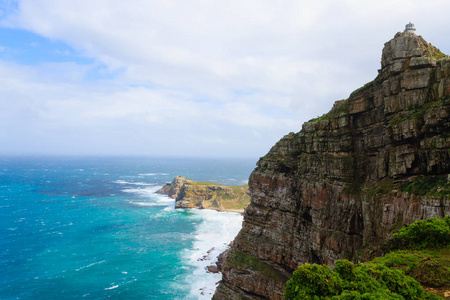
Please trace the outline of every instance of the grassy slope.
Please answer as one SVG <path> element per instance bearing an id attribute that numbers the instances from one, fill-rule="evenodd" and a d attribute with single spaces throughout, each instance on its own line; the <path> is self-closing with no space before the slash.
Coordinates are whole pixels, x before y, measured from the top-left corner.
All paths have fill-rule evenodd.
<path id="1" fill-rule="evenodd" d="M 192 181 L 185 184 L 190 186 L 186 190 L 186 194 L 185 198 L 195 198 L 197 192 L 202 193 L 207 195 L 208 199 L 203 201 L 204 208 L 210 208 L 222 210 L 231 210 L 242 211 L 250 202 L 250 196 L 248 192 L 248 185 L 236 186 L 227 186 L 215 183 L 209 182 L 198 182 Z M 216 189 L 213 187 L 221 187 L 224 189 Z"/>
<path id="2" fill-rule="evenodd" d="M 420 283 L 421 283 L 425 290 L 450 300 L 450 246 L 446 246 L 433 248 L 429 248 L 422 250 L 399 250 L 391 252 L 382 257 L 375 258 L 372 262 L 375 263 L 381 263 L 388 267 L 398 269 L 402 271 L 407 275 L 412 277 Z"/>

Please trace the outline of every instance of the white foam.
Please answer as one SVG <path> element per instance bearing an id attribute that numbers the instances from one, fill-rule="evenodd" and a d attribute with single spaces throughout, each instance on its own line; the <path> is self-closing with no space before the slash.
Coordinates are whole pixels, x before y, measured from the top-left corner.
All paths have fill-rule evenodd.
<path id="1" fill-rule="evenodd" d="M 130 201 L 131 204 L 144 207 L 148 207 L 161 206 L 161 204 L 156 202 L 138 202 Z"/>
<path id="2" fill-rule="evenodd" d="M 122 180 L 117 180 L 113 182 L 116 183 L 125 185 L 129 185 L 146 186 L 154 186 L 154 184 L 143 182 L 133 182 Z"/>
<path id="3" fill-rule="evenodd" d="M 164 211 L 170 211 L 175 210 L 175 201 L 173 201 L 172 205 L 168 206 L 165 208 L 164 207 Z"/>
<path id="4" fill-rule="evenodd" d="M 124 192 L 129 193 L 136 194 L 142 197 L 147 198 L 153 196 L 153 195 L 157 189 L 158 188 L 135 187 L 137 188 L 128 188 L 121 190 Z"/>
<path id="5" fill-rule="evenodd" d="M 114 289 L 120 286 L 118 285 L 113 285 L 113 286 L 103 289 L 105 290 L 109 290 Z"/>
<path id="6" fill-rule="evenodd" d="M 128 184 L 128 182 L 123 180 L 117 180 L 115 181 L 114 182 L 114 183 L 123 184 Z"/>
<path id="7" fill-rule="evenodd" d="M 187 264 L 194 267 L 193 274 L 187 277 L 186 280 L 189 284 L 191 288 L 190 293 L 192 298 L 199 299 L 211 299 L 216 287 L 216 283 L 220 281 L 222 277 L 221 273 L 207 273 L 206 266 L 215 265 L 218 256 L 228 248 L 230 243 L 238 233 L 242 226 L 242 222 L 243 218 L 241 214 L 237 213 L 233 213 L 219 212 L 211 210 L 192 210 L 201 221 L 198 226 L 195 232 L 195 240 L 193 244 L 192 249 L 186 250 L 183 256 Z"/>
<path id="8" fill-rule="evenodd" d="M 166 176 L 170 175 L 167 173 L 142 173 L 144 174 L 139 174 L 139 176 L 159 176 L 157 175 Z"/>
<path id="9" fill-rule="evenodd" d="M 161 187 L 155 186 L 149 187 L 147 186 L 145 187 L 127 188 L 121 191 L 131 193 L 138 195 L 141 199 L 145 199 L 145 201 L 130 201 L 130 203 L 140 206 L 159 206 L 163 205 L 174 206 L 174 200 L 166 195 L 156 194 L 155 192 Z"/>
<path id="10" fill-rule="evenodd" d="M 136 193 L 140 195 L 147 196 L 154 195 L 157 190 L 160 189 L 160 186 L 156 186 L 149 184 L 142 183 L 137 184 L 137 183 L 135 184 L 139 186 L 135 188 L 127 188 L 123 190 L 121 190 L 125 192 Z"/>
<path id="11" fill-rule="evenodd" d="M 79 267 L 81 268 L 76 269 L 76 271 L 80 271 L 84 269 L 89 268 L 95 265 L 101 264 L 105 262 L 105 260 L 100 261 L 96 262 L 95 262 L 85 266 Z"/>

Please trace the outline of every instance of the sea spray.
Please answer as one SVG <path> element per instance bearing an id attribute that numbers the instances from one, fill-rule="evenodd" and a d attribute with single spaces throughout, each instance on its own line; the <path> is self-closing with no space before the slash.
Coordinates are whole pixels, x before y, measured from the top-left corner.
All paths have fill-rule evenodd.
<path id="1" fill-rule="evenodd" d="M 191 211 L 200 222 L 193 234 L 195 236 L 192 248 L 185 251 L 184 256 L 187 264 L 194 267 L 192 274 L 186 277 L 187 283 L 191 286 L 190 295 L 193 299 L 211 299 L 217 284 L 221 279 L 221 273 L 217 273 L 207 272 L 207 266 L 215 265 L 218 256 L 228 248 L 230 243 L 241 229 L 243 217 L 240 213 L 224 212 L 219 212 L 212 210 L 206 210 L 192 209 Z"/>

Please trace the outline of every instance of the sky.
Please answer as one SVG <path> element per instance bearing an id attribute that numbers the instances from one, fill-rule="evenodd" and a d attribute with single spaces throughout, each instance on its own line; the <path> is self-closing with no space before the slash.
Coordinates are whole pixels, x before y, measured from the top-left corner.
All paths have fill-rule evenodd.
<path id="1" fill-rule="evenodd" d="M 0 155 L 116 155 L 257 158 L 266 154 L 279 139 L 290 132 L 299 132 L 304 122 L 328 112 L 336 100 L 346 99 L 352 91 L 377 77 L 383 46 L 410 21 L 416 24 L 417 33 L 445 53 L 450 55 L 450 1 L 446 0 L 380 0 L 374 1 L 358 0 L 300 0 L 296 1 L 242 0 L 213 1 L 201 0 L 182 1 L 172 0 L 0 0 Z"/>

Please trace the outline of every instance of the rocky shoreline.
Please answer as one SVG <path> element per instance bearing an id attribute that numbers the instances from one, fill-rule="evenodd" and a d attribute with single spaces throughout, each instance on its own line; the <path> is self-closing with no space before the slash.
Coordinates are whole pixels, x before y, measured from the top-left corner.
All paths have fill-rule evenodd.
<path id="1" fill-rule="evenodd" d="M 210 209 L 220 211 L 243 213 L 245 208 L 250 202 L 250 197 L 248 187 L 248 185 L 238 186 L 227 186 L 209 182 L 197 182 L 182 176 L 176 176 L 172 182 L 168 183 L 158 190 L 156 193 L 166 195 L 175 200 L 175 208 L 189 208 Z"/>

